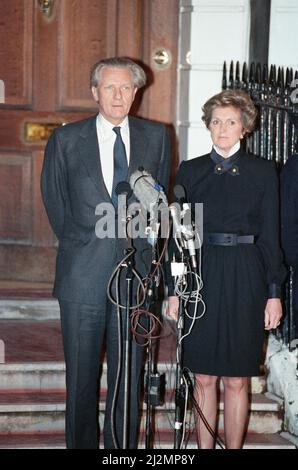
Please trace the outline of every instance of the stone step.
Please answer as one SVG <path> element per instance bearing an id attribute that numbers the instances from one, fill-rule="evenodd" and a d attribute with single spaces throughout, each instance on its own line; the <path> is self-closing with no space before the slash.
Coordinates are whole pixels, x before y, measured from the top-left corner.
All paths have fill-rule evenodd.
<path id="1" fill-rule="evenodd" d="M 63 432 L 57 433 L 9 434 L 0 434 L 0 449 L 65 449 L 65 438 Z M 244 449 L 296 449 L 296 446 L 289 440 L 278 434 L 260 434 L 248 433 L 245 440 Z M 152 447 L 155 449 L 173 449 L 174 436 L 174 432 L 158 432 Z M 194 433 L 193 433 L 189 440 L 186 449 L 197 449 L 197 445 Z M 139 449 L 145 448 L 145 436 L 141 434 L 140 438 Z"/>
<path id="2" fill-rule="evenodd" d="M 284 437 L 278 433 L 274 434 L 265 434 L 248 432 L 250 433 L 247 433 L 243 449 L 296 449 L 296 446 L 289 439 Z M 174 438 L 174 432 L 158 432 L 154 441 L 154 448 L 158 449 L 162 449 L 173 448 Z M 187 443 L 187 449 L 197 449 L 197 445 L 195 431 L 193 431 L 189 437 Z M 141 443 L 139 447 L 141 447 L 145 441 L 145 436 L 141 434 L 140 439 Z M 216 449 L 220 449 L 220 447 L 217 443 Z M 223 437 L 221 434 L 221 439 L 223 442 Z"/>
<path id="3" fill-rule="evenodd" d="M 25 320 L 38 321 L 59 320 L 60 317 L 58 300 L 52 299 L 30 299 L 26 298 L 22 299 L 5 299 L 1 298 L 0 301 L 0 317 L 1 321 L 8 320 L 18 320 L 16 321 Z"/>
<path id="4" fill-rule="evenodd" d="M 34 363 L 45 362 L 64 362 L 60 320 L 49 320 L 45 321 L 29 320 L 2 320 L 0 317 L 0 338 L 3 348 L 4 356 L 0 361 L 1 363 L 6 364 Z"/>
<path id="5" fill-rule="evenodd" d="M 14 433 L 0 434 L 0 449 L 66 449 L 65 441 L 65 437 L 64 432 L 43 432 L 45 433 L 38 432 L 33 433 Z"/>
<path id="6" fill-rule="evenodd" d="M 4 390 L 35 390 L 39 391 L 46 390 L 59 390 L 65 388 L 65 364 L 62 362 L 41 362 L 37 363 L 12 363 L 0 364 L 0 392 Z M 158 364 L 158 370 L 160 374 L 165 374 L 166 385 L 167 389 L 175 387 L 175 378 L 176 370 L 174 365 L 169 362 L 162 362 Z M 264 393 L 266 385 L 264 377 L 253 377 L 251 381 L 251 393 Z M 107 366 L 104 362 L 101 383 L 101 387 L 107 388 Z M 223 388 L 221 383 L 221 390 Z"/>
<path id="7" fill-rule="evenodd" d="M 53 283 L 37 282 L 24 281 L 10 280 L 4 280 L 0 279 L 0 295 L 1 299 L 8 299 L 16 303 L 19 300 L 25 300 L 32 299 L 37 300 L 46 299 L 53 300 L 52 292 L 53 288 Z"/>
<path id="8" fill-rule="evenodd" d="M 49 390 L 41 392 L 15 392 L 9 391 L 0 393 L 0 433 L 40 432 L 63 431 L 64 427 L 65 401 L 65 392 Z M 282 423 L 281 416 L 281 407 L 278 403 L 265 395 L 259 394 L 253 394 L 251 399 L 249 425 L 249 431 L 257 433 L 275 433 L 280 431 Z M 166 401 L 164 405 L 155 408 L 155 421 L 156 429 L 161 430 L 167 430 L 174 429 L 175 407 L 173 401 Z M 105 392 L 103 391 L 99 405 L 100 425 L 103 426 Z M 219 430 L 223 429 L 223 403 L 220 404 Z M 187 416 L 187 420 L 190 426 L 194 428 L 193 419 L 193 414 L 190 409 Z M 141 428 L 145 430 L 145 410 L 141 420 Z M 167 396 L 168 399 L 171 392 Z"/>
<path id="9" fill-rule="evenodd" d="M 65 400 L 65 390 L 53 390 L 31 391 L 0 391 L 0 412 L 12 409 L 11 406 L 16 411 L 22 411 L 22 406 L 26 412 L 26 408 L 29 404 L 31 406 L 48 405 L 60 403 L 64 406 Z M 251 401 L 249 407 L 251 411 L 278 412 L 280 411 L 280 403 L 273 399 L 271 394 L 250 394 Z M 165 403 L 155 407 L 157 410 L 161 410 L 166 407 L 167 411 L 172 411 L 175 409 L 174 398 L 174 390 L 166 390 Z M 100 402 L 99 404 L 100 410 L 104 410 L 104 406 L 106 394 L 106 389 L 103 389 L 100 398 Z M 221 398 L 219 406 L 220 411 L 224 409 L 224 405 Z M 146 404 L 144 404 L 144 408 L 146 408 Z"/>
<path id="10" fill-rule="evenodd" d="M 43 389 L 48 390 L 61 390 L 65 389 L 65 362 L 39 362 L 37 363 L 12 363 L 0 364 L 0 392 L 11 390 L 16 392 L 19 391 L 42 391 Z"/>

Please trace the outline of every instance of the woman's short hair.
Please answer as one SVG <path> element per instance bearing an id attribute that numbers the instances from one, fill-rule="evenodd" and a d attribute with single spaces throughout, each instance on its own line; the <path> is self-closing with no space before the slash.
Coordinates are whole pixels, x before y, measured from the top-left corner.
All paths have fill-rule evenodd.
<path id="1" fill-rule="evenodd" d="M 90 77 L 90 87 L 97 87 L 98 83 L 100 79 L 100 74 L 103 68 L 107 67 L 122 68 L 126 68 L 130 70 L 132 74 L 134 86 L 138 89 L 142 87 L 146 84 L 146 76 L 145 72 L 142 67 L 129 58 L 123 57 L 115 57 L 103 59 L 98 62 L 92 67 Z"/>
<path id="2" fill-rule="evenodd" d="M 240 110 L 241 116 L 241 120 L 244 128 L 247 133 L 251 132 L 254 128 L 257 115 L 257 110 L 253 102 L 250 97 L 246 92 L 239 90 L 225 90 L 220 93 L 213 96 L 204 104 L 202 108 L 203 113 L 202 119 L 205 123 L 208 129 L 211 121 L 212 115 L 213 110 L 218 107 L 228 107 L 230 106 Z"/>

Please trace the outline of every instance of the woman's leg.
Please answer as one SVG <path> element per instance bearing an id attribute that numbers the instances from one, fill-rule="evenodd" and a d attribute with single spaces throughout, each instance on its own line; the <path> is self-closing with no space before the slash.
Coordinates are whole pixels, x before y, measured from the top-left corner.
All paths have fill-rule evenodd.
<path id="1" fill-rule="evenodd" d="M 242 448 L 248 417 L 248 377 L 223 377 L 224 389 L 224 419 L 225 435 L 226 447 L 229 449 L 238 449 Z"/>
<path id="2" fill-rule="evenodd" d="M 215 432 L 217 412 L 217 381 L 219 377 L 199 374 L 195 374 L 195 398 L 211 428 Z M 211 435 L 197 412 L 195 413 L 196 419 L 196 424 L 198 443 L 200 449 L 214 449 L 214 439 Z"/>

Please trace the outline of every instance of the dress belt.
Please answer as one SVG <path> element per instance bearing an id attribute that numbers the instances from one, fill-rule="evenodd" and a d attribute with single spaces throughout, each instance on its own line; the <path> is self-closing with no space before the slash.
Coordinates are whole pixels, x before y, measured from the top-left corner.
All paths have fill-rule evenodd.
<path id="1" fill-rule="evenodd" d="M 239 244 L 254 244 L 255 242 L 256 237 L 253 235 L 240 235 L 229 233 L 204 233 L 204 237 L 203 242 L 207 244 L 213 245 L 230 246 L 235 246 Z"/>

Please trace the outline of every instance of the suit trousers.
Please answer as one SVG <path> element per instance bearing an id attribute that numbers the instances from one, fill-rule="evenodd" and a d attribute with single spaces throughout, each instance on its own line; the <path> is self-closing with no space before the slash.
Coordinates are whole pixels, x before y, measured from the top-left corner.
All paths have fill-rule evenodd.
<path id="1" fill-rule="evenodd" d="M 99 416 L 98 409 L 99 387 L 99 378 L 102 361 L 101 356 L 105 339 L 106 341 L 107 376 L 107 393 L 104 426 L 104 448 L 111 449 L 117 447 L 122 448 L 123 425 L 124 384 L 124 351 L 122 355 L 121 380 L 116 400 L 114 426 L 117 441 L 116 446 L 113 437 L 111 415 L 114 391 L 116 386 L 117 370 L 119 362 L 118 331 L 117 310 L 106 297 L 101 305 L 94 305 L 77 303 L 59 300 L 64 351 L 66 366 L 66 444 L 69 449 L 97 449 L 99 445 Z M 137 448 L 137 434 L 139 410 L 140 381 L 143 358 L 143 349 L 132 339 L 131 352 L 131 383 L 129 401 L 130 405 L 128 426 L 129 448 Z M 123 309 L 120 315 L 123 331 L 125 325 Z"/>

